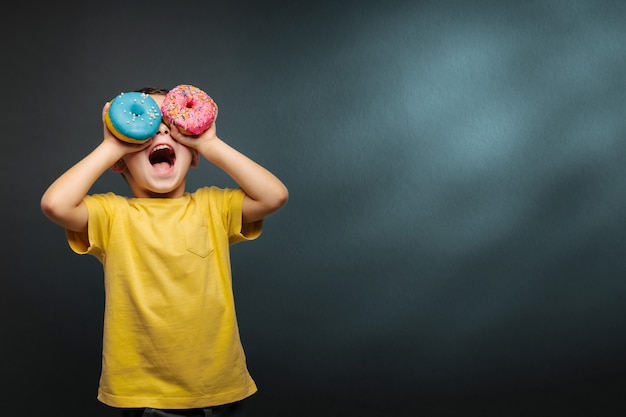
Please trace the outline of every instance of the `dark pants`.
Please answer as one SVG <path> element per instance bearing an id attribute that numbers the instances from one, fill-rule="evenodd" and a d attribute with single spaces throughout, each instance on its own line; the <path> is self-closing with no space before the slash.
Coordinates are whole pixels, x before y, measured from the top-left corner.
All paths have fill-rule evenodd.
<path id="1" fill-rule="evenodd" d="M 204 408 L 190 409 L 163 409 L 143 408 L 121 409 L 121 416 L 124 417 L 245 417 L 242 401 L 234 403 Z"/>

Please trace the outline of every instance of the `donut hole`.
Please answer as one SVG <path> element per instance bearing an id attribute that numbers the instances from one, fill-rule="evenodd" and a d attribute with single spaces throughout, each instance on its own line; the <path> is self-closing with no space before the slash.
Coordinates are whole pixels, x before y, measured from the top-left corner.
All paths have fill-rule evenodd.
<path id="1" fill-rule="evenodd" d="M 145 110 L 144 109 L 141 105 L 137 103 L 133 103 L 130 107 L 129 111 L 130 111 L 133 116 L 138 117 L 144 114 Z"/>
<path id="2" fill-rule="evenodd" d="M 192 100 L 190 100 L 186 102 L 186 106 L 185 107 L 189 109 L 193 108 L 194 106 L 195 108 L 195 102 Z"/>

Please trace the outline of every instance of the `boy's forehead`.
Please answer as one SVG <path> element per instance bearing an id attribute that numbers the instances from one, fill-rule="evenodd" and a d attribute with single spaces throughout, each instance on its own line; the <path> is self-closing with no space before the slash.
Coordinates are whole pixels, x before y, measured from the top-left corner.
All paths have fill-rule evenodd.
<path id="1" fill-rule="evenodd" d="M 159 106 L 159 108 L 162 104 L 165 97 L 164 95 L 158 94 L 150 94 L 150 97 L 154 99 Z"/>

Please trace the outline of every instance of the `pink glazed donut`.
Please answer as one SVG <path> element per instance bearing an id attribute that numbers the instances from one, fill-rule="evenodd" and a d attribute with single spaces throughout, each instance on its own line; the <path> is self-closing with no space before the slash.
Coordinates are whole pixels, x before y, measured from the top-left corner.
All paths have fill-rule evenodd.
<path id="1" fill-rule="evenodd" d="M 204 91 L 194 86 L 185 84 L 181 84 L 172 89 L 166 94 L 161 107 L 161 111 L 163 115 L 163 119 L 166 124 L 175 124 L 183 134 L 190 135 L 198 135 L 207 130 L 217 117 L 217 106 L 211 97 Z"/>

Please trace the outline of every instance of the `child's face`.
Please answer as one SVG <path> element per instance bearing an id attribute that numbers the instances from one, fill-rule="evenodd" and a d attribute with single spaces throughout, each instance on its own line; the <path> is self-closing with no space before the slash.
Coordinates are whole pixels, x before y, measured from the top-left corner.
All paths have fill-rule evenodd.
<path id="1" fill-rule="evenodd" d="M 193 162 L 194 153 L 191 149 L 175 141 L 170 135 L 170 129 L 162 122 L 159 130 L 148 147 L 138 152 L 126 155 L 123 159 L 126 165 L 125 176 L 135 197 L 181 197 L 185 191 L 185 185 L 187 173 Z M 161 107 L 164 95 L 150 95 Z"/>

